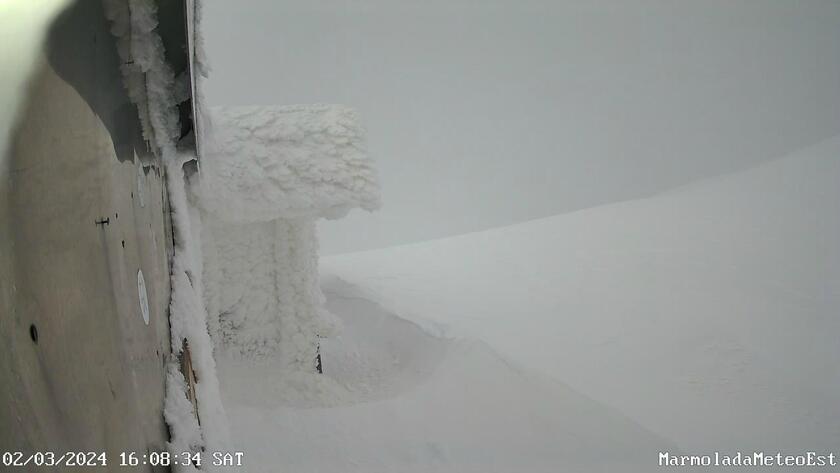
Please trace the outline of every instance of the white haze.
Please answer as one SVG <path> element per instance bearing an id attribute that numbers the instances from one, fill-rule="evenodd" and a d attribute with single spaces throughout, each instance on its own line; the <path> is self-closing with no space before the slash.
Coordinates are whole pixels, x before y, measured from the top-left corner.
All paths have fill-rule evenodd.
<path id="1" fill-rule="evenodd" d="M 651 194 L 698 179 L 744 169 L 840 133 L 840 27 L 840 2 L 772 0 L 499 1 L 443 0 L 423 1 L 250 0 L 245 2 L 208 1 L 206 17 L 207 46 L 214 72 L 206 87 L 210 104 L 342 103 L 356 108 L 368 129 L 370 152 L 378 161 L 383 189 L 383 209 L 374 215 L 355 210 L 348 219 L 322 225 L 323 252 L 332 253 L 387 246 L 488 228 Z"/>

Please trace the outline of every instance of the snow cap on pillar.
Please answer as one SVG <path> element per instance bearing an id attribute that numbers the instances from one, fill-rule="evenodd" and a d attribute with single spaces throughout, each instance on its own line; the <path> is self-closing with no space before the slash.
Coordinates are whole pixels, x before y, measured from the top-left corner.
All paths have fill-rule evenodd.
<path id="1" fill-rule="evenodd" d="M 205 130 L 200 161 L 200 197 L 198 201 L 203 210 L 220 221 L 231 223 L 263 222 L 283 218 L 316 217 L 339 218 L 353 208 L 373 210 L 379 207 L 379 188 L 373 164 L 366 151 L 363 129 L 352 109 L 338 105 L 296 105 L 280 106 L 212 107 L 208 108 L 209 128 Z"/>

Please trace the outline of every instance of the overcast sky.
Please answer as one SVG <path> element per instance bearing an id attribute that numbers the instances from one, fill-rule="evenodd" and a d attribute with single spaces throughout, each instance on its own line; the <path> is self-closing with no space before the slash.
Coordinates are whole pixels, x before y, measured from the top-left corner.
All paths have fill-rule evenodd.
<path id="1" fill-rule="evenodd" d="M 321 225 L 323 251 L 332 253 L 387 246 L 489 228 L 651 194 L 699 179 L 746 168 L 840 133 L 840 1 L 740 0 L 617 0 L 613 1 L 383 0 L 209 0 L 204 19 L 207 48 L 213 70 L 207 85 L 208 101 L 214 105 L 341 103 L 357 108 L 368 131 L 369 147 L 381 172 L 384 208 L 374 215 L 355 210 L 346 220 Z"/>

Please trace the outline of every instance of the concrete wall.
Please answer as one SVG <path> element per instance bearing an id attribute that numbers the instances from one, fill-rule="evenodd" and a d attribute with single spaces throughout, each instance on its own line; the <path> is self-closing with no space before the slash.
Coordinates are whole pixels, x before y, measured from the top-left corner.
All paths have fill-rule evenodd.
<path id="1" fill-rule="evenodd" d="M 115 44 L 98 0 L 78 0 L 53 23 L 38 67 L 30 83 L 27 100 L 6 155 L 9 170 L 0 184 L 0 451 L 106 451 L 109 455 L 109 470 L 118 470 L 119 452 L 163 451 L 169 435 L 161 412 L 164 395 L 164 363 L 169 354 L 169 259 L 172 243 L 163 170 L 142 138 L 136 110 L 123 90 Z M 144 274 L 149 304 L 149 324 L 144 323 L 138 289 L 138 269 Z M 15 471 L 59 471 L 63 469 L 26 467 Z M 137 467 L 131 471 L 156 471 L 149 467 Z"/>

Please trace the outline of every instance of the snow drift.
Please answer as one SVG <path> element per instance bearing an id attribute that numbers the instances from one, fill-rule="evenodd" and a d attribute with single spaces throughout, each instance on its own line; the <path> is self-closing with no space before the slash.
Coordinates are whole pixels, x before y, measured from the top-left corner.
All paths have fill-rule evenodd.
<path id="1" fill-rule="evenodd" d="M 279 468 L 298 473 L 426 473 L 437 472 L 466 473 L 643 472 L 653 471 L 658 449 L 672 450 L 674 446 L 607 407 L 557 382 L 545 378 L 500 356 L 491 346 L 473 339 L 446 339 L 434 336 L 379 306 L 352 287 L 334 278 L 324 279 L 327 307 L 342 319 L 345 329 L 339 337 L 323 341 L 324 375 L 307 378 L 293 377 L 278 371 L 273 363 L 244 362 L 222 358 L 219 365 L 225 403 L 231 413 L 232 427 L 248 459 L 250 473 L 275 473 Z"/>
<path id="2" fill-rule="evenodd" d="M 427 328 L 450 335 L 478 338 L 524 366 L 566 383 L 591 398 L 614 407 L 651 430 L 676 442 L 686 453 L 715 451 L 832 451 L 840 441 L 840 317 L 840 151 L 840 136 L 752 170 L 701 182 L 650 198 L 619 203 L 502 228 L 429 242 L 325 258 L 323 273 L 333 274 L 361 288 L 375 301 Z"/>

